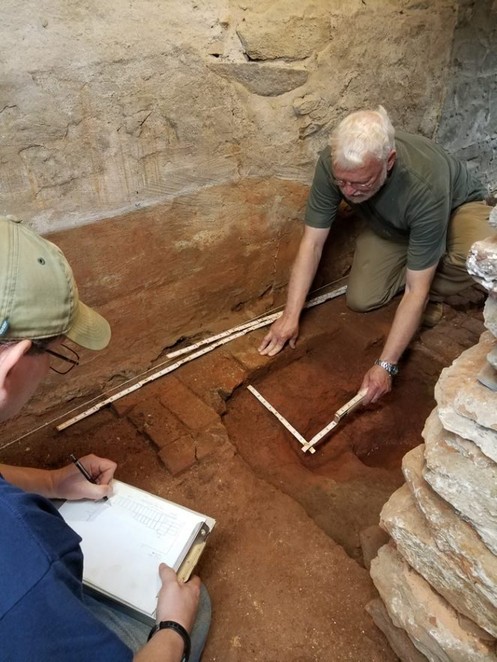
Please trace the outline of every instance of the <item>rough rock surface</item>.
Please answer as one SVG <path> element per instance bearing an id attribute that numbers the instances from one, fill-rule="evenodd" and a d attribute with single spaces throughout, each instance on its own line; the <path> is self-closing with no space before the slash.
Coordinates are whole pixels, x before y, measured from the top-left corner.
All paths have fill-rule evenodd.
<path id="1" fill-rule="evenodd" d="M 475 578 L 468 572 L 468 568 L 458 564 L 452 556 L 446 555 L 445 550 L 438 547 L 434 531 L 418 507 L 415 497 L 407 485 L 403 485 L 392 496 L 382 510 L 380 518 L 381 524 L 396 543 L 397 549 L 406 561 L 457 611 L 472 619 L 476 620 L 480 626 L 495 637 L 497 633 L 497 595 L 493 595 L 492 602 L 477 589 Z M 458 519 L 454 512 L 453 518 Z"/>
<path id="2" fill-rule="evenodd" d="M 465 352 L 451 367 L 444 369 L 435 388 L 435 399 L 443 406 L 449 400 L 453 409 L 460 415 L 470 419 L 479 425 L 497 431 L 497 419 L 496 394 L 478 382 L 476 376 L 485 367 L 487 354 L 497 345 L 497 340 L 492 334 L 485 332 L 479 343 Z"/>
<path id="3" fill-rule="evenodd" d="M 495 319 L 495 285 L 497 281 L 497 238 L 493 237 L 474 244 L 467 262 L 468 272 L 491 293 L 484 310 L 486 329 L 476 345 L 468 349 L 443 371 L 435 387 L 437 406 L 428 417 L 422 434 L 425 443 L 407 453 L 403 459 L 403 471 L 406 483 L 393 494 L 382 510 L 379 522 L 392 538 L 371 563 L 371 574 L 391 618 L 392 624 L 379 613 L 378 624 L 392 643 L 402 660 L 409 660 L 409 647 L 402 651 L 402 638 L 393 627 L 403 628 L 417 649 L 430 660 L 456 660 L 497 659 L 497 481 L 497 383 L 492 361 L 496 354 Z"/>
<path id="4" fill-rule="evenodd" d="M 450 59 L 458 20 L 459 0 L 424 3 L 379 1 L 371 5 L 359 1 L 287 0 L 284 4 L 261 0 L 254 3 L 229 1 L 167 3 L 145 0 L 125 4 L 102 0 L 96 13 L 93 1 L 85 0 L 61 9 L 29 0 L 23 3 L 3 1 L 0 52 L 4 73 L 0 109 L 0 125 L 4 147 L 0 161 L 1 211 L 21 215 L 42 231 L 58 231 L 165 201 L 249 176 L 278 177 L 310 184 L 317 153 L 326 145 L 331 125 L 348 111 L 384 102 L 400 126 L 432 136 L 437 127 L 449 82 L 462 67 L 476 73 L 489 58 L 481 57 L 478 67 L 462 52 L 455 68 Z M 308 94 L 318 96 L 321 107 L 306 115 L 295 115 L 292 103 Z M 475 132 L 469 144 L 476 144 L 487 126 L 468 105 Z M 475 22 L 475 42 L 481 44 L 491 28 Z M 460 124 L 448 112 L 448 126 Z"/>
<path id="5" fill-rule="evenodd" d="M 494 642 L 477 625 L 469 630 L 461 617 L 418 573 L 414 571 L 392 545 L 385 545 L 371 564 L 371 575 L 394 625 L 401 627 L 406 631 L 418 650 L 433 662 L 458 662 L 495 661 L 496 657 Z"/>
<path id="6" fill-rule="evenodd" d="M 425 454 L 426 466 L 422 475 L 435 491 L 460 512 L 462 517 L 473 526 L 493 553 L 497 555 L 497 512 L 495 505 L 497 494 L 497 464 L 485 456 L 476 445 L 443 429 L 437 415 L 434 411 L 427 420 L 423 435 L 425 442 Z"/>
<path id="7" fill-rule="evenodd" d="M 426 658 L 413 644 L 409 637 L 403 629 L 395 626 L 392 621 L 381 599 L 377 598 L 366 604 L 366 611 L 369 613 L 377 627 L 385 634 L 393 650 L 403 662 L 426 662 Z"/>
<path id="8" fill-rule="evenodd" d="M 497 558 L 484 543 L 473 527 L 460 517 L 458 512 L 446 501 L 437 494 L 422 477 L 425 464 L 423 444 L 404 455 L 402 466 L 405 478 L 418 507 L 428 523 L 437 547 L 444 552 L 459 574 L 474 583 L 474 590 L 495 606 L 490 619 L 494 624 L 497 611 Z M 480 612 L 475 612 L 474 619 L 485 629 Z"/>
<path id="9" fill-rule="evenodd" d="M 485 304 L 484 311 L 484 319 L 486 328 L 491 332 L 493 336 L 497 337 L 497 294 L 490 293 Z"/>
<path id="10" fill-rule="evenodd" d="M 484 287 L 489 292 L 497 296 L 497 237 L 493 236 L 474 243 L 469 253 L 467 260 L 467 267 L 468 271 L 478 283 Z"/>

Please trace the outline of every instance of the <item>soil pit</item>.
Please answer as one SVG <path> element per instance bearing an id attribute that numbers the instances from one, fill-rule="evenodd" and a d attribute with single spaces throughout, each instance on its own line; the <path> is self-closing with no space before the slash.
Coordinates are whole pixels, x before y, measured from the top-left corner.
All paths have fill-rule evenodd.
<path id="1" fill-rule="evenodd" d="M 315 455 L 302 452 L 301 445 L 285 427 L 246 389 L 241 389 L 230 399 L 224 421 L 231 441 L 257 475 L 285 492 L 300 503 L 312 519 L 334 540 L 343 546 L 349 555 L 361 562 L 359 531 L 379 522 L 380 509 L 390 495 L 403 481 L 400 469 L 401 459 L 406 452 L 422 442 L 421 433 L 425 419 L 434 406 L 433 388 L 438 372 L 426 354 L 411 352 L 410 360 L 396 379 L 394 389 L 377 404 L 355 410 L 317 445 Z M 332 420 L 335 412 L 356 394 L 365 372 L 378 356 L 388 330 L 393 307 L 362 316 L 348 311 L 341 301 L 329 305 L 327 315 L 323 310 L 309 312 L 304 325 L 304 334 L 294 358 L 273 359 L 271 370 L 250 382 L 264 398 L 308 440 Z M 315 334 L 307 338 L 306 324 L 312 325 Z"/>
<path id="2" fill-rule="evenodd" d="M 308 439 L 332 420 L 335 411 L 355 394 L 367 369 L 378 356 L 391 323 L 395 304 L 365 316 L 347 310 L 342 297 L 305 313 L 297 350 L 287 349 L 272 359 L 258 356 L 256 349 L 265 332 L 254 332 L 180 368 L 177 372 L 150 384 L 60 434 L 47 427 L 0 451 L 0 462 L 53 468 L 67 462 L 68 454 L 98 453 L 118 461 L 118 478 L 210 515 L 218 521 L 197 569 L 211 595 L 214 611 L 204 662 L 335 662 L 348 661 L 393 662 L 396 658 L 363 608 L 376 592 L 362 562 L 359 533 L 377 522 L 382 505 L 402 481 L 400 456 L 420 442 L 425 419 L 433 407 L 433 388 L 441 369 L 476 341 L 482 329 L 481 312 L 450 309 L 438 328 L 422 332 L 413 344 L 392 392 L 376 405 L 354 411 L 322 442 L 314 456 L 302 453 L 300 445 L 245 387 L 251 384 Z M 166 468 L 181 443 L 188 463 L 174 476 Z M 165 432 L 174 419 L 183 436 L 172 442 Z M 3 427 L 3 440 L 12 438 L 16 425 Z M 32 429 L 43 421 L 29 420 Z"/>

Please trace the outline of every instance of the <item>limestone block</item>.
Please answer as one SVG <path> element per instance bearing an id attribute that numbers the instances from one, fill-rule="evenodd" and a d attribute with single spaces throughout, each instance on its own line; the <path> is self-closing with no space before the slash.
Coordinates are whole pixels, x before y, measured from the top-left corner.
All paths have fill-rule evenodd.
<path id="1" fill-rule="evenodd" d="M 497 347 L 491 350 L 487 355 L 487 360 L 491 366 L 495 369 L 497 369 Z"/>
<path id="2" fill-rule="evenodd" d="M 375 624 L 384 634 L 393 650 L 402 662 L 426 662 L 426 658 L 413 644 L 404 630 L 395 626 L 392 621 L 381 599 L 375 598 L 366 605 L 366 610 L 372 618 Z"/>
<path id="3" fill-rule="evenodd" d="M 368 569 L 370 568 L 371 560 L 376 556 L 379 548 L 389 542 L 389 535 L 378 525 L 372 525 L 360 531 L 359 536 L 363 560 L 364 566 Z"/>
<path id="4" fill-rule="evenodd" d="M 492 333 L 494 337 L 497 337 L 497 294 L 491 293 L 488 297 L 485 304 L 483 313 L 485 326 Z"/>
<path id="5" fill-rule="evenodd" d="M 481 426 L 497 430 L 497 392 L 492 391 L 478 382 L 476 377 L 487 361 L 487 355 L 497 344 L 497 340 L 488 332 L 483 332 L 479 343 L 464 352 L 455 360 L 451 366 L 443 370 L 435 387 L 435 398 L 439 406 L 444 407 L 449 403 L 458 414 L 474 421 Z"/>
<path id="6" fill-rule="evenodd" d="M 489 223 L 492 227 L 497 228 L 497 206 L 494 206 L 490 213 L 489 219 Z"/>
<path id="7" fill-rule="evenodd" d="M 437 409 L 440 420 L 444 428 L 466 439 L 474 442 L 482 451 L 488 457 L 497 463 L 497 431 L 481 426 L 476 423 L 472 420 L 458 414 L 450 404 L 446 406 L 439 406 Z"/>
<path id="8" fill-rule="evenodd" d="M 282 65 L 261 64 L 252 62 L 232 63 L 214 62 L 209 64 L 210 69 L 223 77 L 241 84 L 248 90 L 257 95 L 271 97 L 278 96 L 303 85 L 307 80 L 309 73 L 303 68 L 290 67 Z"/>
<path id="9" fill-rule="evenodd" d="M 484 386 L 495 393 L 497 393 L 497 371 L 492 362 L 494 354 L 497 353 L 497 349 L 493 350 L 487 354 L 485 363 L 480 371 L 477 376 L 478 381 Z"/>
<path id="10" fill-rule="evenodd" d="M 304 96 L 295 99 L 292 105 L 295 113 L 297 116 L 301 116 L 309 114 L 316 111 L 324 101 L 318 96 L 314 94 L 308 94 Z"/>
<path id="11" fill-rule="evenodd" d="M 466 574 L 474 584 L 475 590 L 486 600 L 497 607 L 497 557 L 488 549 L 474 529 L 458 515 L 454 508 L 437 494 L 423 478 L 424 458 L 424 445 L 420 445 L 405 455 L 402 464 L 402 469 L 410 490 L 415 499 L 417 506 L 422 512 L 431 529 L 432 534 L 437 546 L 458 570 L 459 574 Z M 482 623 L 475 615 L 475 620 L 484 627 Z"/>
<path id="12" fill-rule="evenodd" d="M 489 641 L 487 634 L 477 627 L 467 627 L 462 618 L 416 571 L 412 569 L 391 544 L 380 548 L 378 556 L 371 563 L 371 575 L 394 625 L 404 629 L 417 649 L 432 662 L 462 662 L 491 661 L 495 662 L 496 658 L 494 641 Z"/>
<path id="13" fill-rule="evenodd" d="M 414 496 L 409 487 L 405 484 L 394 493 L 382 509 L 380 520 L 382 526 L 390 535 L 395 542 L 398 550 L 407 562 L 457 611 L 474 621 L 488 633 L 497 636 L 497 599 L 492 603 L 478 590 L 472 576 L 468 574 L 465 567 L 457 563 L 453 563 L 451 557 L 438 547 L 436 539 L 426 519 L 418 507 Z"/>
<path id="14" fill-rule="evenodd" d="M 468 271 L 474 279 L 490 292 L 497 294 L 497 235 L 475 242 L 472 246 L 468 255 L 466 264 Z"/>
<path id="15" fill-rule="evenodd" d="M 329 42 L 331 29 L 329 16 L 325 4 L 321 7 L 314 2 L 298 0 L 286 0 L 284 11 L 279 3 L 268 3 L 269 7 L 264 13 L 247 12 L 243 22 L 238 25 L 237 32 L 247 55 L 251 60 L 271 60 L 278 59 L 297 60 L 309 57 L 312 53 L 321 49 Z"/>
<path id="16" fill-rule="evenodd" d="M 475 444 L 443 429 L 435 410 L 427 419 L 423 434 L 425 441 L 425 458 L 426 464 L 423 474 L 425 479 L 437 493 L 459 511 L 462 517 L 471 523 L 485 543 L 493 553 L 497 555 L 497 468 L 497 464 L 485 456 Z"/>

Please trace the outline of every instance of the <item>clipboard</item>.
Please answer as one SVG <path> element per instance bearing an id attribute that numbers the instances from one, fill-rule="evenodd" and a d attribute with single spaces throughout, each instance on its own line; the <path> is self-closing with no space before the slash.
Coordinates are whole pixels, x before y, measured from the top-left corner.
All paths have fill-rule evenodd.
<path id="1" fill-rule="evenodd" d="M 67 501 L 58 510 L 68 525 L 80 535 L 84 558 L 83 581 L 85 592 L 149 625 L 155 622 L 156 597 L 160 586 L 158 569 L 160 562 L 164 562 L 174 568 L 182 581 L 188 581 L 205 547 L 208 537 L 216 523 L 214 519 L 163 498 L 118 481 L 114 481 L 114 493 L 107 502 L 79 501 Z"/>

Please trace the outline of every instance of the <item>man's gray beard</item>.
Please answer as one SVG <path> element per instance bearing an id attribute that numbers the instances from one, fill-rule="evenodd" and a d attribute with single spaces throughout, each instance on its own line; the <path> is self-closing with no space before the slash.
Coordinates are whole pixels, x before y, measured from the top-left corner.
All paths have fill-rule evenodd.
<path id="1" fill-rule="evenodd" d="M 344 194 L 344 197 L 350 202 L 354 204 L 359 204 L 368 200 L 374 196 L 382 188 L 386 181 L 388 173 L 387 168 L 387 164 L 385 163 L 381 177 L 378 183 L 374 188 L 369 191 L 353 197 L 349 197 Z"/>

